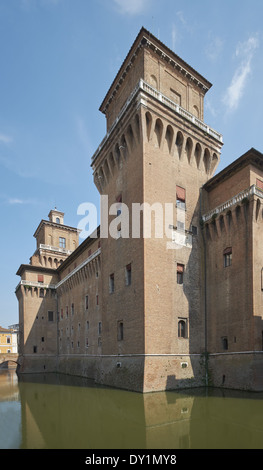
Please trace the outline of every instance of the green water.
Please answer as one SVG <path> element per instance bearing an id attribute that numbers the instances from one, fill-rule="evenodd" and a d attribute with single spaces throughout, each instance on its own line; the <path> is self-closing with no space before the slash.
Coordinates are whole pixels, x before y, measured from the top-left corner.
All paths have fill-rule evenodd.
<path id="1" fill-rule="evenodd" d="M 3 369 L 0 373 L 0 449 L 176 449 L 263 449 L 263 394 L 205 389 L 151 393 L 143 395 L 136 393 L 97 386 L 85 379 L 53 374 L 39 375 L 26 375 L 19 381 L 15 371 Z"/>

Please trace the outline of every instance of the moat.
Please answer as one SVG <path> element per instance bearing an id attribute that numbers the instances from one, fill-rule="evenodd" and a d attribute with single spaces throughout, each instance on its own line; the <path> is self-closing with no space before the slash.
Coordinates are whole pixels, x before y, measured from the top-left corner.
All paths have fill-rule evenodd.
<path id="1" fill-rule="evenodd" d="M 0 370 L 0 449 L 175 449 L 263 449 L 263 394 L 216 389 L 199 389 L 179 391 L 172 391 L 143 394 L 97 386 L 86 379 L 54 374 L 17 376 L 15 370 Z"/>

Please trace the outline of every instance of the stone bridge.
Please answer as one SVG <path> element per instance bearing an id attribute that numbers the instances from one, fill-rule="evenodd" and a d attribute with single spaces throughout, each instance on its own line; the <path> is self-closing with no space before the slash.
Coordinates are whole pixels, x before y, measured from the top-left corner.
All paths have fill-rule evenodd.
<path id="1" fill-rule="evenodd" d="M 16 366 L 18 363 L 18 354 L 16 353 L 0 353 L 0 369 L 2 369 L 12 367 L 16 367 Z"/>

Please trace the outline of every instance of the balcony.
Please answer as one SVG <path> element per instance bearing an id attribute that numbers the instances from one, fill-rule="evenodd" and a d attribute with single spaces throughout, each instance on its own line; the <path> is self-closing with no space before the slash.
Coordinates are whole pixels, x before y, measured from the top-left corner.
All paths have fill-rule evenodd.
<path id="1" fill-rule="evenodd" d="M 185 109 L 164 95 L 146 82 L 141 78 L 138 83 L 122 108 L 119 114 L 113 124 L 110 128 L 106 135 L 103 139 L 100 145 L 94 154 L 91 159 L 93 165 L 95 160 L 107 141 L 114 129 L 117 125 L 133 99 L 137 94 L 137 93 L 141 91 L 153 97 L 164 104 L 166 106 L 171 109 L 177 114 L 182 117 L 196 126 L 204 132 L 209 135 L 222 144 L 223 144 L 223 136 Z"/>
<path id="2" fill-rule="evenodd" d="M 222 204 L 218 206 L 202 216 L 203 223 L 204 222 L 206 222 L 212 218 L 213 216 L 218 215 L 227 209 L 229 209 L 233 206 L 238 203 L 242 203 L 243 200 L 250 197 L 250 196 L 255 195 L 263 199 L 263 191 L 256 186 L 257 185 L 252 185 L 251 187 L 247 189 L 242 191 L 233 197 Z"/>
<path id="3" fill-rule="evenodd" d="M 49 245 L 44 244 L 40 244 L 39 248 L 45 250 L 51 251 L 59 253 L 61 253 L 69 255 L 73 252 L 71 251 L 61 247 L 57 247 Z"/>

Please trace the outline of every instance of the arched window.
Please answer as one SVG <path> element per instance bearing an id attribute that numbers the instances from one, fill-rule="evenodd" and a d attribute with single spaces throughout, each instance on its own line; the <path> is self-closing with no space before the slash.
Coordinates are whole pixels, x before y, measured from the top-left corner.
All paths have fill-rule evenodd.
<path id="1" fill-rule="evenodd" d="M 179 320 L 178 325 L 178 337 L 185 338 L 186 338 L 186 321 L 184 320 Z"/>
<path id="2" fill-rule="evenodd" d="M 56 219 L 56 223 L 59 224 L 60 224 L 60 218 L 58 216 Z"/>

